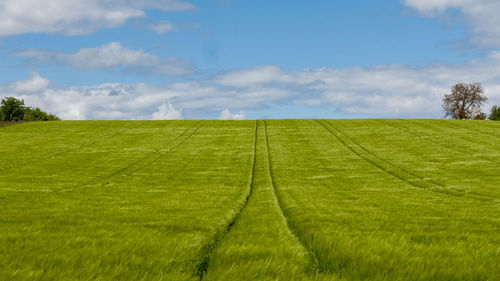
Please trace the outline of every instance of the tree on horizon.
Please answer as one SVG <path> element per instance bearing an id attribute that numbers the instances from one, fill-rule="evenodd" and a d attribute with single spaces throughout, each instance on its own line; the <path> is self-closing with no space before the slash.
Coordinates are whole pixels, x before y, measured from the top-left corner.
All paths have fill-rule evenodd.
<path id="1" fill-rule="evenodd" d="M 450 94 L 445 94 L 443 98 L 443 103 L 442 107 L 445 113 L 445 117 L 450 117 L 453 119 L 486 119 L 486 115 L 482 111 L 482 104 L 487 101 L 487 98 L 484 94 L 485 90 L 480 83 L 472 83 L 470 84 L 460 83 L 453 86 Z"/>
<path id="2" fill-rule="evenodd" d="M 50 114 L 42 110 L 38 107 L 29 107 L 25 106 L 24 100 L 13 97 L 5 97 L 1 99 L 0 108 L 0 121 L 53 121 L 60 120 L 60 118 L 53 114 Z"/>

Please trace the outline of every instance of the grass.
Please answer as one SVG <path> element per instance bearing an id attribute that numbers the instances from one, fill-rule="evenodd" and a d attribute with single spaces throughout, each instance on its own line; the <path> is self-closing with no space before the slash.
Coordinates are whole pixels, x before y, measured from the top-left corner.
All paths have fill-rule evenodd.
<path id="1" fill-rule="evenodd" d="M 16 124 L 20 123 L 18 122 L 14 122 L 4 121 L 0 121 L 0 127 L 4 127 Z"/>
<path id="2" fill-rule="evenodd" d="M 500 122 L 436 120 L 260 120 L 256 121 L 87 121 L 35 122 L 0 128 L 0 280 L 500 280 Z"/>

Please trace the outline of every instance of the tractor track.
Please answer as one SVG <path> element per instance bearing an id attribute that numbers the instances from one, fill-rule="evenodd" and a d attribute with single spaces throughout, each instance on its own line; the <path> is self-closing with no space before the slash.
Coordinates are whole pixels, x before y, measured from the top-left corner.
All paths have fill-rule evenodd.
<path id="1" fill-rule="evenodd" d="M 482 201 L 493 201 L 494 199 L 482 195 L 463 192 L 455 190 L 442 190 L 447 187 L 441 184 L 421 177 L 409 171 L 390 163 L 374 154 L 356 142 L 341 131 L 329 123 L 326 125 L 322 121 L 316 120 L 319 124 L 340 142 L 353 153 L 370 164 L 388 174 L 414 187 L 446 195 Z M 355 145 L 347 145 L 347 141 L 351 142 Z M 334 130 L 339 132 L 335 134 Z"/>
<path id="2" fill-rule="evenodd" d="M 133 126 L 131 126 L 113 134 L 103 136 L 103 137 L 94 140 L 83 144 L 78 146 L 77 147 L 64 150 L 54 153 L 53 153 L 41 158 L 53 158 L 60 155 L 73 151 L 78 150 L 103 141 L 109 139 L 111 139 L 119 135 L 121 135 L 130 130 L 139 127 L 142 123 L 143 122 L 139 121 Z"/>
<path id="3" fill-rule="evenodd" d="M 175 178 L 180 173 L 186 170 L 195 160 L 199 158 L 200 154 L 199 153 L 193 158 L 189 159 L 189 161 L 185 161 L 182 166 L 178 169 L 175 170 L 175 171 L 165 178 L 164 179 L 165 181 L 169 181 Z M 139 169 L 134 170 L 134 172 L 141 171 L 143 167 L 142 167 Z M 216 127 L 218 128 L 222 127 L 222 122 Z M 200 126 L 201 128 L 201 125 Z"/>
<path id="4" fill-rule="evenodd" d="M 15 166 L 23 166 L 29 164 L 33 164 L 41 161 L 46 159 L 50 159 L 58 156 L 66 154 L 70 152 L 78 150 L 100 142 L 109 139 L 113 138 L 139 126 L 143 123 L 139 121 L 133 126 L 131 126 L 113 134 L 107 135 L 91 141 L 90 142 L 86 142 L 76 147 L 61 150 L 57 152 L 44 154 L 34 159 L 30 159 L 26 161 L 20 162 L 22 163 Z M 14 165 L 10 165 L 5 168 L 0 170 L 5 171 L 11 169 Z"/>
<path id="5" fill-rule="evenodd" d="M 456 124 L 448 123 L 443 124 L 439 123 L 439 124 L 434 123 L 431 125 L 427 124 L 427 126 L 424 125 L 417 122 L 412 122 L 412 120 L 407 120 L 403 119 L 404 123 L 415 125 L 425 129 L 435 131 L 442 132 L 443 128 L 447 129 L 448 130 L 459 129 L 463 129 L 472 132 L 476 134 L 479 132 L 481 134 L 486 135 L 489 137 L 497 137 L 499 136 L 494 136 L 490 134 L 479 131 L 475 131 L 469 128 L 457 126 Z M 460 140 L 464 140 L 468 143 L 473 144 L 475 145 L 480 144 L 487 146 L 491 146 L 491 142 L 485 141 L 485 139 L 484 138 L 480 139 L 476 139 L 472 138 L 468 135 L 460 135 Z"/>
<path id="6" fill-rule="evenodd" d="M 167 147 L 182 138 L 182 140 L 178 142 L 174 145 L 169 148 L 165 151 L 160 151 L 161 148 L 155 148 L 154 151 L 150 152 L 140 159 L 128 165 L 101 178 L 102 180 L 114 177 L 117 175 L 125 173 L 127 171 L 129 171 L 129 174 L 142 170 L 146 166 L 163 157 L 168 154 L 174 150 L 179 146 L 192 137 L 202 126 L 206 122 L 198 122 L 199 125 L 187 136 L 183 137 L 196 123 L 189 127 L 174 139 L 167 143 Z M 158 154 L 154 157 L 150 157 L 154 155 L 154 154 Z M 134 167 L 136 167 L 135 169 L 129 170 Z"/>
<path id="7" fill-rule="evenodd" d="M 438 146 L 453 152 L 463 154 L 470 154 L 470 151 L 468 151 L 464 149 L 458 148 L 457 146 L 453 145 L 445 145 L 439 142 L 433 140 L 427 136 L 422 135 L 422 133 L 417 131 L 414 131 L 400 125 L 396 125 L 388 122 L 385 120 L 378 120 L 374 120 L 378 122 L 397 129 L 397 130 L 411 134 L 426 142 L 431 143 Z M 472 155 L 472 157 L 481 159 L 491 163 L 496 162 L 492 160 L 491 159 L 491 158 L 479 155 Z"/>
<path id="8" fill-rule="evenodd" d="M 489 132 L 483 130 L 473 129 L 469 127 L 461 126 L 451 122 L 447 122 L 444 126 L 449 128 L 452 127 L 458 129 L 464 129 L 471 132 L 475 134 L 479 133 L 483 135 L 487 135 L 488 136 L 497 138 L 500 137 L 500 135 L 495 133 Z"/>
<path id="9" fill-rule="evenodd" d="M 146 165 L 151 163 L 167 154 L 171 152 L 180 145 L 190 138 L 200 129 L 204 122 L 196 122 L 187 128 L 180 134 L 168 143 L 168 146 L 178 140 L 197 124 L 199 124 L 188 136 L 183 138 L 180 142 L 171 147 L 166 151 L 160 152 L 158 148 L 148 154 L 140 159 L 121 168 L 106 175 L 102 176 L 95 177 L 84 183 L 77 185 L 82 187 L 94 184 L 98 184 L 101 183 L 107 179 L 113 178 L 128 171 L 129 169 L 138 165 L 142 165 L 134 170 L 130 171 L 129 175 L 130 174 L 137 171 L 143 169 Z M 73 188 L 62 188 L 58 190 L 55 190 L 55 192 L 66 192 L 74 190 L 79 187 L 75 187 Z M 155 157 L 150 157 L 156 153 L 160 154 Z"/>
<path id="10" fill-rule="evenodd" d="M 376 121 L 383 124 L 394 128 L 400 131 L 415 135 L 417 137 L 422 140 L 439 146 L 449 150 L 452 151 L 462 153 L 466 153 L 464 150 L 460 149 L 455 146 L 448 146 L 436 141 L 434 141 L 431 139 L 423 136 L 421 132 L 414 131 L 410 130 L 407 128 L 400 125 L 396 125 L 388 122 L 385 120 L 378 120 L 378 119 L 374 121 Z"/>
<path id="11" fill-rule="evenodd" d="M 264 126 L 265 140 L 265 144 L 267 155 L 267 160 L 268 174 L 270 178 L 270 182 L 272 186 L 275 196 L 277 200 L 279 209 L 282 215 L 285 219 L 285 222 L 290 232 L 307 252 L 310 260 L 310 265 L 309 272 L 314 274 L 319 273 L 329 272 L 328 268 L 324 265 L 329 262 L 321 260 L 312 247 L 310 247 L 299 228 L 294 222 L 290 215 L 287 211 L 283 202 L 282 196 L 275 182 L 273 172 L 272 165 L 272 160 L 270 151 L 269 146 L 269 139 L 267 129 L 267 125 L 265 120 L 263 120 Z"/>
<path id="12" fill-rule="evenodd" d="M 200 257 L 195 268 L 194 275 L 198 277 L 200 281 L 203 280 L 205 274 L 210 266 L 210 256 L 217 248 L 226 235 L 230 232 L 234 224 L 237 222 L 246 206 L 253 192 L 254 186 L 254 178 L 256 167 L 257 145 L 257 136 L 258 124 L 255 120 L 254 139 L 254 143 L 253 158 L 251 168 L 251 172 L 249 178 L 248 189 L 243 200 L 242 205 L 233 217 L 229 221 L 224 228 L 220 230 L 205 244 L 201 248 L 199 256 Z"/>

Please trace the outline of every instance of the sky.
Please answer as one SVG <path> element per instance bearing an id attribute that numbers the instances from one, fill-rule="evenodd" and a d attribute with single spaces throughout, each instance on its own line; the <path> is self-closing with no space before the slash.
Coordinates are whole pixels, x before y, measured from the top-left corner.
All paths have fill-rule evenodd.
<path id="1" fill-rule="evenodd" d="M 488 112 L 492 105 L 500 103 L 500 16 L 500 0 L 308 0 L 252 0 L 0 0 L 0 95 L 22 98 L 28 106 L 37 106 L 66 120 L 115 119 L 131 120 L 309 118 L 442 118 L 441 100 L 454 84 L 479 82 L 484 86 L 489 99 L 483 110 Z"/>

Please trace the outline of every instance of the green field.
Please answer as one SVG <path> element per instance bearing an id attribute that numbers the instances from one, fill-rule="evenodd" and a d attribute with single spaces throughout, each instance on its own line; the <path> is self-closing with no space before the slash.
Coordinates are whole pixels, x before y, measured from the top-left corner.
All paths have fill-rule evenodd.
<path id="1" fill-rule="evenodd" d="M 19 124 L 16 122 L 10 122 L 4 121 L 0 121 L 0 127 L 8 126 L 10 125 Z"/>
<path id="2" fill-rule="evenodd" d="M 0 280 L 500 280 L 500 122 L 444 120 L 317 120 L 187 121 L 73 121 L 24 123 L 0 128 Z"/>

